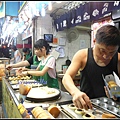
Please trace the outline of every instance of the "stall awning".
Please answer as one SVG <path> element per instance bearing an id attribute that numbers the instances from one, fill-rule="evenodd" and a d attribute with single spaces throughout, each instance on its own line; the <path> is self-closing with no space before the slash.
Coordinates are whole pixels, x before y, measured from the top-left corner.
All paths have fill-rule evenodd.
<path id="1" fill-rule="evenodd" d="M 87 22 L 91 22 L 97 20 L 110 14 L 111 14 L 111 12 L 115 10 L 119 10 L 120 8 L 120 2 L 118 1 L 113 1 L 111 2 L 105 1 L 101 2 L 90 2 L 79 6 L 73 9 L 72 9 L 66 13 L 63 13 L 65 14 L 58 17 L 59 18 L 54 19 L 54 23 L 56 30 L 57 31 L 61 31 L 65 29 L 65 28 L 69 28 L 74 27 L 77 25 L 83 24 L 83 23 Z"/>

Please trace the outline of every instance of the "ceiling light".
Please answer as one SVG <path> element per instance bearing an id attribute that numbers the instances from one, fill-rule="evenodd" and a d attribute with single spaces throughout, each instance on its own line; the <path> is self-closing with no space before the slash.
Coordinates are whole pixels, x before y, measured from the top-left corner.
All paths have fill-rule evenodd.
<path id="1" fill-rule="evenodd" d="M 42 4 L 41 15 L 42 16 L 44 17 L 45 15 L 45 10 L 44 6 L 46 5 Z"/>
<path id="2" fill-rule="evenodd" d="M 61 3 L 63 1 L 56 1 L 56 3 Z"/>
<path id="3" fill-rule="evenodd" d="M 53 2 L 49 1 L 48 8 L 48 10 L 52 10 L 52 3 Z"/>

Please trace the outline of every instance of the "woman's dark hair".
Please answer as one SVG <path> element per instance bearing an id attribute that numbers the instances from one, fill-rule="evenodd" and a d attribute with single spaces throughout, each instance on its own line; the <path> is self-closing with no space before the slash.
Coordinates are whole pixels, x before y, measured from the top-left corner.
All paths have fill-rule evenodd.
<path id="1" fill-rule="evenodd" d="M 11 48 L 12 49 L 15 51 L 17 50 L 16 46 L 14 45 L 12 45 Z"/>
<path id="2" fill-rule="evenodd" d="M 96 42 L 98 43 L 102 43 L 108 46 L 111 46 L 109 45 L 114 46 L 118 46 L 116 45 L 120 46 L 120 32 L 119 31 L 115 26 L 111 25 L 105 25 L 103 26 L 97 30 L 96 37 Z"/>
<path id="3" fill-rule="evenodd" d="M 40 39 L 36 41 L 34 45 L 34 46 L 36 49 L 40 49 L 41 51 L 41 48 L 45 47 L 46 51 L 46 53 L 47 55 L 50 51 L 51 47 L 45 39 Z"/>
<path id="4" fill-rule="evenodd" d="M 29 48 L 24 48 L 21 50 L 25 53 L 30 51 Z"/>

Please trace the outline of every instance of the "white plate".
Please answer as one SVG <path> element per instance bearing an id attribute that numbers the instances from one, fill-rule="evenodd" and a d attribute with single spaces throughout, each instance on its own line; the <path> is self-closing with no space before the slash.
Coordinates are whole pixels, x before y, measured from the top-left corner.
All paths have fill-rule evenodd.
<path id="1" fill-rule="evenodd" d="M 39 98 L 41 99 L 48 98 L 50 98 L 60 94 L 60 91 L 58 89 L 46 87 L 38 87 L 36 88 L 32 88 L 27 95 L 27 97 L 32 98 L 40 99 Z"/>

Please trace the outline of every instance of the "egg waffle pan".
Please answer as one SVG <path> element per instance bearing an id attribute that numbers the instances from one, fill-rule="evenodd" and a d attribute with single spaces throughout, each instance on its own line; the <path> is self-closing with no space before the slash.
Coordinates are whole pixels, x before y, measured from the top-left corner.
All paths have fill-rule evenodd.
<path id="1" fill-rule="evenodd" d="M 109 115 L 110 112 L 101 108 L 97 107 L 99 106 L 93 105 L 93 110 L 89 109 L 88 110 L 76 108 L 74 104 L 72 102 L 71 104 L 61 105 L 62 112 L 63 112 L 69 116 L 69 118 L 76 119 L 80 118 L 81 119 L 101 119 L 102 118 L 102 114 L 104 113 L 108 113 Z M 117 119 L 117 116 L 116 117 Z"/>
<path id="2" fill-rule="evenodd" d="M 106 97 L 101 97 L 99 98 L 91 99 L 92 104 L 93 104 L 100 107 L 101 108 L 107 111 L 108 112 L 113 114 L 119 118 L 120 118 L 120 105 L 113 101 L 113 100 Z"/>

